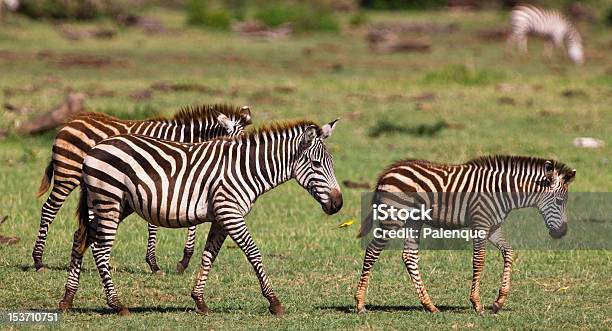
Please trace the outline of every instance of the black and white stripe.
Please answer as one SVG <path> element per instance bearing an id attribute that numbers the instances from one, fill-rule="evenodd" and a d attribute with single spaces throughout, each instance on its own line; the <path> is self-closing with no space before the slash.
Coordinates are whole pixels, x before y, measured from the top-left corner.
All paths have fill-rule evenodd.
<path id="1" fill-rule="evenodd" d="M 245 106 L 240 108 L 226 105 L 203 105 L 183 109 L 170 118 L 161 118 L 139 121 L 121 120 L 101 113 L 85 113 L 77 116 L 60 129 L 54 141 L 52 159 L 46 169 L 37 195 L 42 196 L 53 183 L 52 190 L 41 210 L 41 218 L 38 236 L 32 254 L 37 272 L 45 267 L 42 258 L 49 228 L 69 194 L 80 184 L 82 173 L 82 164 L 84 156 L 99 141 L 112 136 L 129 133 L 141 134 L 160 139 L 194 143 L 224 136 L 234 137 L 243 133 L 245 127 L 251 123 L 250 109 Z M 161 272 L 155 260 L 156 227 L 150 224 L 146 260 L 153 272 Z M 195 237 L 195 226 L 188 229 L 188 237 L 184 250 L 184 255 L 177 268 L 181 273 L 187 266 L 194 249 Z"/>
<path id="2" fill-rule="evenodd" d="M 212 264 L 228 234 L 242 250 L 256 272 L 263 294 L 270 303 L 270 312 L 282 315 L 283 309 L 265 273 L 260 253 L 247 229 L 244 218 L 260 195 L 288 180 L 293 178 L 317 200 L 327 214 L 337 213 L 342 206 L 342 196 L 333 171 L 332 158 L 323 142 L 331 133 L 336 124 L 335 121 L 320 127 L 310 122 L 298 122 L 274 126 L 232 139 L 221 139 L 195 144 L 184 144 L 160 140 L 138 135 L 120 135 L 103 141 L 90 150 L 83 162 L 83 178 L 79 228 L 76 232 L 66 291 L 60 305 L 61 310 L 70 308 L 77 288 L 83 253 L 92 242 L 94 258 L 103 282 L 108 304 L 119 313 L 126 313 L 127 309 L 119 300 L 112 282 L 108 262 L 118 225 L 124 217 L 135 211 L 152 225 L 174 228 L 192 226 L 205 222 L 212 222 L 202 258 L 201 269 L 191 295 L 199 312 L 206 313 L 208 309 L 203 298 L 203 290 Z M 88 220 L 86 209 L 92 212 Z"/>
<path id="3" fill-rule="evenodd" d="M 461 165 L 444 165 L 424 161 L 408 160 L 395 163 L 382 174 L 378 181 L 373 203 L 383 203 L 401 208 L 417 208 L 422 205 L 431 210 L 432 221 L 411 221 L 404 224 L 399 220 L 380 221 L 379 228 L 391 230 L 403 227 L 412 228 L 416 236 L 405 240 L 402 258 L 416 288 L 422 305 L 431 312 L 437 312 L 423 284 L 418 267 L 419 236 L 424 223 L 433 227 L 454 229 L 467 227 L 486 232 L 486 238 L 473 239 L 473 275 L 470 299 L 476 311 L 483 311 L 479 295 L 480 277 L 484 263 L 486 239 L 501 251 L 504 259 L 504 270 L 499 295 L 493 306 L 495 312 L 502 308 L 508 294 L 513 255 L 512 247 L 504 237 L 501 226 L 507 215 L 514 209 L 529 207 L 538 208 L 552 237 L 559 238 L 566 234 L 567 226 L 565 210 L 568 187 L 577 172 L 558 162 L 534 158 L 501 156 L 479 158 Z M 375 236 L 366 249 L 362 272 L 355 297 L 357 312 L 365 312 L 365 295 L 371 271 L 381 252 L 388 245 L 389 238 Z M 374 224 L 371 214 L 364 219 L 360 233 L 362 237 L 369 233 Z"/>
<path id="4" fill-rule="evenodd" d="M 508 39 L 508 48 L 511 48 L 515 43 L 522 54 L 528 54 L 527 43 L 528 35 L 533 35 L 541 37 L 546 40 L 545 51 L 545 55 L 551 56 L 553 49 L 561 49 L 566 48 L 569 58 L 575 63 L 580 64 L 584 62 L 582 39 L 580 34 L 572 22 L 557 10 L 547 9 L 543 9 L 529 5 L 519 5 L 512 10 L 510 18 L 511 33 Z"/>

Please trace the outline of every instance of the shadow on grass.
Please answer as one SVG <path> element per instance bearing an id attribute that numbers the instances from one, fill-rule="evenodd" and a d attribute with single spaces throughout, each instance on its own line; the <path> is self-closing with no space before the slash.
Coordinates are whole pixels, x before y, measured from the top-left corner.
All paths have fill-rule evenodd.
<path id="1" fill-rule="evenodd" d="M 198 315 L 194 307 L 162 307 L 147 306 L 143 307 L 128 307 L 130 314 L 164 313 L 186 313 Z M 67 314 L 75 313 L 80 314 L 89 314 L 112 315 L 117 315 L 117 313 L 112 309 L 108 307 L 101 307 L 97 308 L 89 307 L 84 308 L 72 308 Z M 239 307 L 233 308 L 224 307 L 226 308 L 213 308 L 209 314 L 222 313 L 227 313 L 244 312 L 244 309 Z"/>
<path id="2" fill-rule="evenodd" d="M 113 269 L 112 271 L 117 273 L 139 274 L 144 275 L 155 275 L 147 269 L 143 269 L 131 267 L 126 266 Z M 51 265 L 45 264 L 45 269 L 52 271 L 68 271 L 68 265 Z M 15 267 L 24 272 L 36 272 L 34 266 L 29 264 L 24 264 Z M 86 267 L 82 268 L 82 272 L 97 272 L 97 268 L 94 266 L 90 267 Z M 178 275 L 175 270 L 168 269 L 170 270 L 166 273 L 170 273 Z"/>
<path id="3" fill-rule="evenodd" d="M 422 306 L 406 306 L 398 305 L 394 306 L 390 305 L 367 305 L 365 309 L 369 312 L 397 312 L 406 311 L 404 312 L 415 311 L 426 312 Z M 464 313 L 475 314 L 471 307 L 467 306 L 458 306 L 438 305 L 436 306 L 442 313 L 446 312 L 455 313 Z M 337 306 L 320 306 L 316 309 L 325 310 L 334 310 L 339 312 L 352 314 L 356 314 L 354 306 L 339 305 Z M 501 311 L 511 311 L 505 308 Z"/>

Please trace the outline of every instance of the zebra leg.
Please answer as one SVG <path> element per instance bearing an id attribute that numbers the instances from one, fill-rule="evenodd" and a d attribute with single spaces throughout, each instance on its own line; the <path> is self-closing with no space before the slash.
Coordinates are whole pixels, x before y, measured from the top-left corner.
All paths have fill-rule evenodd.
<path id="1" fill-rule="evenodd" d="M 405 244 L 402 254 L 402 258 L 413 283 L 417 291 L 422 306 L 430 312 L 435 313 L 439 312 L 439 309 L 433 304 L 431 299 L 428 294 L 419 272 L 418 264 L 419 258 L 419 243 L 420 239 L 418 235 L 414 238 L 407 238 Z M 420 225 L 417 229 L 419 234 L 420 232 Z"/>
<path id="2" fill-rule="evenodd" d="M 555 49 L 555 45 L 552 41 L 548 40 L 546 42 L 545 40 L 543 54 L 546 59 L 551 59 L 553 55 L 553 50 Z"/>
<path id="3" fill-rule="evenodd" d="M 160 275 L 163 275 L 164 273 L 159 267 L 156 260 L 156 237 L 158 226 L 148 223 L 148 233 L 147 250 L 145 260 L 149 266 L 152 273 Z"/>
<path id="4" fill-rule="evenodd" d="M 473 275 L 470 296 L 470 300 L 475 311 L 479 313 L 483 313 L 483 307 L 480 301 L 480 285 L 481 275 L 484 267 L 485 259 L 485 250 L 486 240 L 481 238 L 475 238 L 473 241 Z"/>
<path id="5" fill-rule="evenodd" d="M 385 237 L 379 238 L 374 237 L 366 249 L 363 264 L 362 271 L 354 298 L 356 303 L 356 312 L 361 314 L 366 312 L 365 303 L 365 298 L 369 280 L 373 266 L 379 258 L 380 254 L 388 244 L 389 238 Z"/>
<path id="6" fill-rule="evenodd" d="M 110 254 L 116 235 L 117 230 L 119 223 L 119 214 L 114 217 L 100 217 L 98 223 L 97 231 L 92 250 L 93 251 L 94 259 L 103 283 L 108 305 L 121 315 L 125 315 L 129 313 L 128 308 L 120 302 L 113 283 L 111 277 L 109 264 Z"/>
<path id="7" fill-rule="evenodd" d="M 499 292 L 498 296 L 492 307 L 493 312 L 496 313 L 501 309 L 505 302 L 507 298 L 509 292 L 510 286 L 510 279 L 512 270 L 513 258 L 513 250 L 510 244 L 506 240 L 500 227 L 493 232 L 489 238 L 489 241 L 497 247 L 501 251 L 504 262 L 504 267 L 502 277 L 502 283 Z"/>
<path id="8" fill-rule="evenodd" d="M 222 225 L 232 239 L 242 250 L 251 264 L 256 273 L 261 289 L 262 295 L 270 302 L 269 311 L 275 315 L 284 315 L 284 309 L 280 301 L 277 297 L 265 272 L 260 252 L 247 229 L 244 219 L 240 218 L 240 219 L 233 218 L 225 220 Z"/>
<path id="9" fill-rule="evenodd" d="M 213 222 L 209 233 L 207 239 L 202 257 L 201 264 L 196 283 L 192 291 L 191 296 L 194 300 L 196 302 L 197 312 L 201 314 L 207 314 L 209 310 L 203 298 L 203 290 L 207 280 L 211 268 L 227 236 L 227 232 L 217 223 Z"/>
<path id="10" fill-rule="evenodd" d="M 190 226 L 188 229 L 187 240 L 183 252 L 183 256 L 182 260 L 176 266 L 178 274 L 182 274 L 189 264 L 191 258 L 194 252 L 195 243 L 196 237 L 196 226 Z"/>
<path id="11" fill-rule="evenodd" d="M 52 190 L 46 201 L 43 205 L 41 211 L 41 217 L 38 235 L 32 253 L 32 257 L 34 262 L 35 268 L 37 272 L 44 270 L 43 257 L 49 226 L 51 225 L 60 209 L 68 196 L 79 183 L 67 182 L 58 182 L 54 182 Z"/>
<path id="12" fill-rule="evenodd" d="M 65 287 L 65 295 L 59 303 L 59 309 L 63 311 L 72 309 L 74 297 L 78 289 L 79 283 L 83 256 L 88 247 L 91 245 L 91 236 L 86 236 L 84 237 L 80 235 L 80 231 L 78 228 L 73 235 L 73 244 L 71 256 L 71 262 L 68 269 L 68 278 Z M 93 220 L 93 213 L 89 210 L 89 223 L 87 231 L 91 231 L 91 227 L 95 226 Z M 84 245 L 81 240 L 87 240 Z"/>

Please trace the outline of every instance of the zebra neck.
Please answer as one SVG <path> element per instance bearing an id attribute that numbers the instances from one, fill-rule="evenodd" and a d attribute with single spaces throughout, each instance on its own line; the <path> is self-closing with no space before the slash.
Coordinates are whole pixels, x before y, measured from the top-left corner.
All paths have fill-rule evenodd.
<path id="1" fill-rule="evenodd" d="M 242 184 L 248 189 L 251 200 L 253 201 L 259 196 L 273 188 L 293 178 L 293 164 L 296 158 L 299 143 L 300 135 L 295 132 L 267 132 L 256 136 L 240 141 L 237 154 L 243 161 L 238 162 L 237 166 L 245 168 L 241 169 L 242 177 Z"/>

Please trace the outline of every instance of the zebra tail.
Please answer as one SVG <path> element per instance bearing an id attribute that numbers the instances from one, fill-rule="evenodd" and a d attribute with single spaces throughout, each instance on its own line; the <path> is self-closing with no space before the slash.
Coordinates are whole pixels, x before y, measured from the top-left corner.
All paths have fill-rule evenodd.
<path id="1" fill-rule="evenodd" d="M 361 238 L 367 235 L 371 230 L 373 226 L 373 218 L 372 211 L 370 211 L 366 218 L 362 221 L 361 225 L 357 238 Z"/>
<path id="2" fill-rule="evenodd" d="M 40 182 L 39 188 L 37 193 L 37 197 L 39 198 L 49 189 L 51 182 L 54 170 L 53 167 L 53 161 L 51 160 L 47 166 L 43 175 Z"/>
<path id="3" fill-rule="evenodd" d="M 80 195 L 79 205 L 77 210 L 78 224 L 77 234 L 75 238 L 79 244 L 78 248 L 79 252 L 84 253 L 87 248 L 87 241 L 89 217 L 88 208 L 88 196 L 87 189 L 83 186 L 81 186 Z"/>

